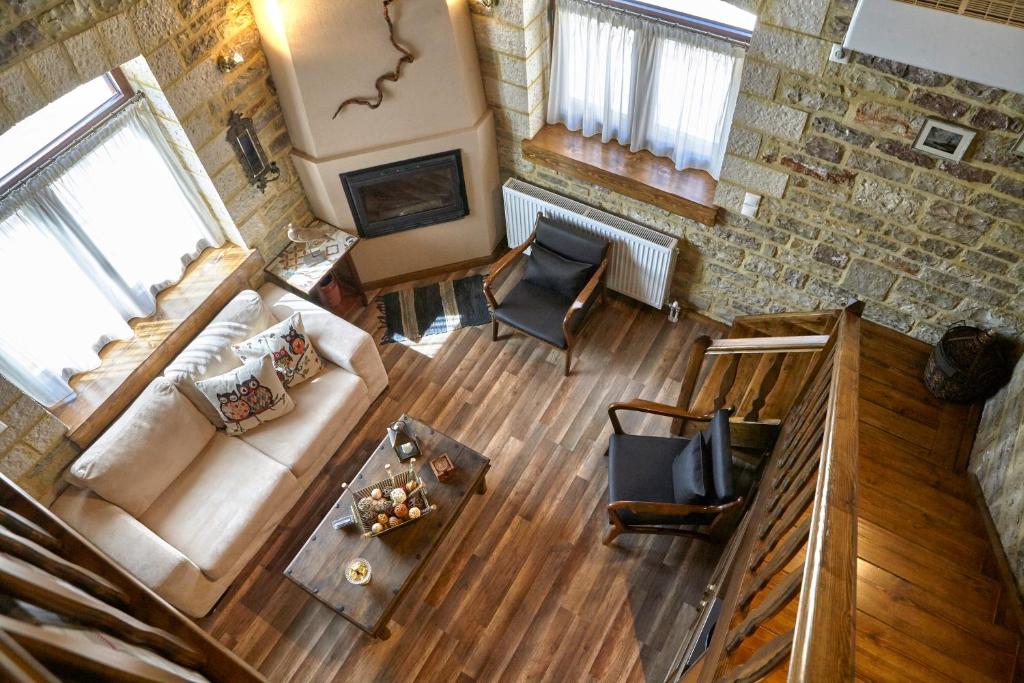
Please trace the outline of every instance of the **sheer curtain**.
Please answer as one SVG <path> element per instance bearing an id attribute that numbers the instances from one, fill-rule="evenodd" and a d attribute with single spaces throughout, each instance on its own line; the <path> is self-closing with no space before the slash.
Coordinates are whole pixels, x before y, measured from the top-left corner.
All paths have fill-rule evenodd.
<path id="1" fill-rule="evenodd" d="M 677 169 L 701 168 L 718 177 L 722 164 L 742 68 L 742 50 L 726 41 L 582 0 L 557 0 L 547 115 L 548 123 L 561 123 L 587 137 L 600 133 L 603 142 L 615 140 L 635 151 L 646 149 L 659 156 L 671 157 Z"/>
<path id="2" fill-rule="evenodd" d="M 0 373 L 44 405 L 54 405 L 74 396 L 67 380 L 72 374 L 99 366 L 98 350 L 110 340 L 131 338 L 130 319 L 153 314 L 156 293 L 180 279 L 186 265 L 208 247 L 224 244 L 224 235 L 192 179 L 170 147 L 143 97 L 125 108 L 0 201 L 0 321 Z"/>

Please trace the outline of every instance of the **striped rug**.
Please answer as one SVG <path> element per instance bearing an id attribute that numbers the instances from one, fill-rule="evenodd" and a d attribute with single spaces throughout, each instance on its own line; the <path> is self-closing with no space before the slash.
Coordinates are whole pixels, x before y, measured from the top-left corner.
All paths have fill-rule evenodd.
<path id="1" fill-rule="evenodd" d="M 483 276 L 476 275 L 468 277 L 384 294 L 378 300 L 382 321 L 385 327 L 382 343 L 409 341 L 417 342 L 424 337 L 446 333 L 467 326 L 485 325 L 492 320 L 483 291 Z"/>

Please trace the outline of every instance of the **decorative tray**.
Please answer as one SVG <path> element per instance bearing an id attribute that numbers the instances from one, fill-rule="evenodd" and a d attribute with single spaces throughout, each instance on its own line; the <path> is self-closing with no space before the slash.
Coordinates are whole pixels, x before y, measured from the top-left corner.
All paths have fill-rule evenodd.
<path id="1" fill-rule="evenodd" d="M 353 516 L 366 537 L 377 536 L 415 521 L 436 509 L 436 505 L 431 505 L 427 497 L 427 492 L 421 480 L 410 465 L 409 469 L 399 472 L 362 489 L 352 489 L 352 508 Z"/>

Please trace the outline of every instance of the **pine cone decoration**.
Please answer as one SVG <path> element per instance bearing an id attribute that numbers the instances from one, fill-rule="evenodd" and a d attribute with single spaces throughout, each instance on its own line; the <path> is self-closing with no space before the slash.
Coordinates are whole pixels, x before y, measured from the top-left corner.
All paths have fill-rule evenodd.
<path id="1" fill-rule="evenodd" d="M 357 502 L 357 509 L 361 515 L 362 514 L 371 512 L 375 501 L 368 497 L 364 497 Z"/>

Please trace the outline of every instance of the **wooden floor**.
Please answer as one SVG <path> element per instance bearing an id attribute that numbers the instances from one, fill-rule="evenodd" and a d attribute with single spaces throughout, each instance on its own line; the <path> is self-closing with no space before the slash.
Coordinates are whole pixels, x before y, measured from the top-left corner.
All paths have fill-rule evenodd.
<path id="1" fill-rule="evenodd" d="M 1013 681 L 1020 636 L 996 570 L 996 560 L 971 488 L 962 470 L 976 427 L 977 415 L 968 407 L 946 404 L 933 398 L 919 381 L 931 347 L 867 322 L 862 333 L 860 424 L 860 485 L 859 498 L 856 666 L 858 679 L 868 681 Z"/>
<path id="2" fill-rule="evenodd" d="M 395 344 L 381 347 L 391 384 L 270 541 L 202 625 L 274 681 L 661 681 L 695 612 L 694 606 L 718 557 L 718 549 L 698 541 L 646 536 L 624 536 L 609 548 L 600 543 L 606 528 L 606 445 L 610 430 L 605 409 L 609 402 L 636 397 L 675 402 L 690 343 L 699 335 L 721 336 L 725 327 L 698 316 L 671 325 L 664 314 L 626 299 L 613 298 L 587 323 L 572 377 L 562 378 L 562 354 L 520 335 L 492 343 L 489 326 L 457 330 L 442 342 L 412 348 Z M 405 411 L 490 457 L 487 495 L 473 499 L 398 612 L 389 641 L 373 641 L 282 576 L 283 569 L 338 494 L 340 484 L 352 476 L 384 433 L 385 425 Z M 375 308 L 349 317 L 379 338 Z M 627 429 L 660 434 L 669 424 L 654 419 L 626 424 Z"/>

